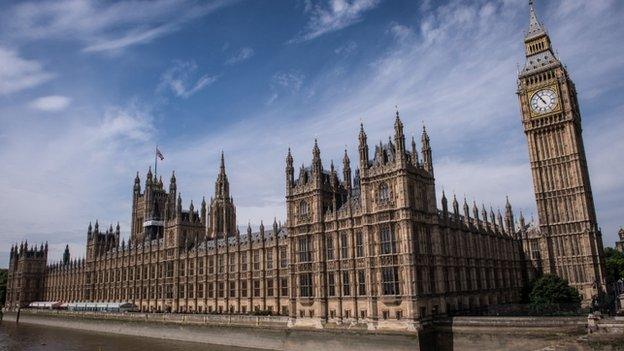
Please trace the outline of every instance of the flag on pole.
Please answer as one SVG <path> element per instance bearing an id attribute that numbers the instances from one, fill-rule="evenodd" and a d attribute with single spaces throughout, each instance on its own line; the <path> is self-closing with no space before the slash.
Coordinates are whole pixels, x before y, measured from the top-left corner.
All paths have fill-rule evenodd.
<path id="1" fill-rule="evenodd" d="M 156 155 L 161 161 L 164 160 L 164 157 L 160 150 L 159 150 L 157 146 L 156 151 Z"/>

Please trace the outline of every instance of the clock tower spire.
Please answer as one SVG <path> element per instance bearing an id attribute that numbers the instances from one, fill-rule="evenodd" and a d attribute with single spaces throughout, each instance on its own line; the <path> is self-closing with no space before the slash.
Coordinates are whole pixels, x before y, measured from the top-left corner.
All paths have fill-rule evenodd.
<path id="1" fill-rule="evenodd" d="M 558 274 L 581 292 L 585 306 L 601 296 L 606 290 L 604 271 L 604 258 L 602 238 L 597 223 L 582 134 L 581 115 L 575 87 L 565 67 L 554 54 L 549 36 L 543 24 L 539 22 L 534 1 L 529 0 L 529 27 L 524 39 L 526 62 L 518 77 L 518 95 L 521 108 L 522 121 L 527 140 L 539 220 L 540 237 L 524 239 L 535 241 L 539 244 L 542 273 Z"/>

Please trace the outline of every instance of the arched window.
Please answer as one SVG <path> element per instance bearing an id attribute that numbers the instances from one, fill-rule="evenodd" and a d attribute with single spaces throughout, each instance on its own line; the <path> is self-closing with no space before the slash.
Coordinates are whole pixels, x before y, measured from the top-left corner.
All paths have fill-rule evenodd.
<path id="1" fill-rule="evenodd" d="M 302 200 L 299 205 L 298 213 L 302 216 L 307 216 L 309 213 L 308 203 L 304 200 Z"/>
<path id="2" fill-rule="evenodd" d="M 390 191 L 387 183 L 383 182 L 385 183 L 381 183 L 378 190 L 378 197 L 379 201 L 384 202 L 386 202 L 390 200 Z"/>

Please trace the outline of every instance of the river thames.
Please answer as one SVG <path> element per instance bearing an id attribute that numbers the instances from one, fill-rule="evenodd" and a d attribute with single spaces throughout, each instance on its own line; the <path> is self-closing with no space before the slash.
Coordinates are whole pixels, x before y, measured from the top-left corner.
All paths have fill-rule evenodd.
<path id="1" fill-rule="evenodd" d="M 248 351 L 253 349 L 238 348 L 214 345 L 157 339 L 88 332 L 70 329 L 46 327 L 27 324 L 21 324 L 17 326 L 14 322 L 0 322 L 0 351 L 30 351 L 49 350 L 69 351 L 78 350 L 115 351 L 119 350 L 136 351 L 142 350 L 157 351 L 193 351 L 197 350 L 210 351 Z"/>

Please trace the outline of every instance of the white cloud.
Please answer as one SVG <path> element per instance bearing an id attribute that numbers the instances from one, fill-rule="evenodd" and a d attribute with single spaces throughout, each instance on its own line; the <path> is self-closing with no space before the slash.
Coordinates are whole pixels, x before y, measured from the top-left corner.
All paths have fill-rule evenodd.
<path id="1" fill-rule="evenodd" d="M 25 39 L 34 40 L 48 39 L 67 40 L 76 40 L 83 43 L 85 52 L 116 52 L 134 45 L 148 43 L 157 38 L 177 30 L 185 23 L 213 12 L 237 1 L 235 0 L 215 0 L 207 2 L 198 2 L 190 0 L 166 0 L 144 1 L 128 0 L 110 3 L 91 0 L 49 0 L 47 1 L 25 2 L 17 4 L 6 11 L 0 18 L 1 27 L 8 36 L 21 40 Z"/>
<path id="2" fill-rule="evenodd" d="M 54 77 L 54 74 L 45 71 L 41 64 L 35 60 L 31 60 L 20 57 L 18 53 L 14 50 L 0 46 L 0 95 L 5 95 L 18 92 L 30 88 L 37 86 L 48 81 Z"/>
<path id="3" fill-rule="evenodd" d="M 235 54 L 226 60 L 226 64 L 231 65 L 244 61 L 252 57 L 255 53 L 256 52 L 252 49 L 254 48 L 247 47 L 243 47 Z"/>
<path id="4" fill-rule="evenodd" d="M 71 102 L 70 98 L 63 96 L 55 95 L 51 95 L 38 98 L 32 101 L 29 105 L 32 108 L 43 111 L 50 112 L 54 112 L 63 110 L 67 108 Z"/>
<path id="5" fill-rule="evenodd" d="M 196 79 L 196 73 L 198 68 L 197 64 L 193 61 L 184 62 L 180 61 L 176 61 L 171 68 L 166 71 L 162 76 L 159 86 L 159 90 L 166 89 L 171 90 L 176 96 L 185 98 L 189 97 L 205 87 L 214 83 L 218 80 L 218 76 L 216 76 L 205 74 Z"/>
<path id="6" fill-rule="evenodd" d="M 413 30 L 409 27 L 395 22 L 396 23 L 392 23 L 389 29 L 390 33 L 393 35 L 396 40 L 404 40 L 413 34 Z"/>
<path id="7" fill-rule="evenodd" d="M 380 2 L 380 0 L 330 0 L 326 1 L 307 2 L 305 10 L 310 16 L 309 21 L 305 30 L 292 40 L 292 42 L 307 41 L 331 32 L 337 31 L 360 21 L 364 13 L 376 7 Z"/>
<path id="8" fill-rule="evenodd" d="M 350 40 L 345 43 L 335 49 L 334 48 L 334 53 L 338 55 L 348 56 L 357 50 L 358 46 L 356 42 Z"/>
<path id="9" fill-rule="evenodd" d="M 266 104 L 269 105 L 275 102 L 276 99 L 281 95 L 292 95 L 299 92 L 302 88 L 305 77 L 301 72 L 295 70 L 286 71 L 278 72 L 274 74 L 270 83 L 271 95 Z"/>

